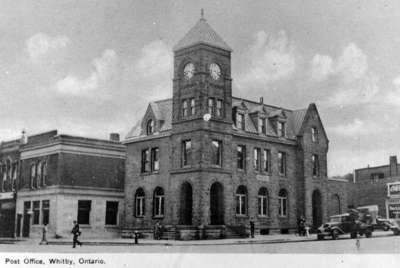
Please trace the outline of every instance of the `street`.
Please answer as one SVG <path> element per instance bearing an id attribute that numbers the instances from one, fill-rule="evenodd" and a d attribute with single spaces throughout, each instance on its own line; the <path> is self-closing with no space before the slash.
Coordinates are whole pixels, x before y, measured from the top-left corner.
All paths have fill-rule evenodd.
<path id="1" fill-rule="evenodd" d="M 347 254 L 370 253 L 385 253 L 392 254 L 400 252 L 400 236 L 387 235 L 383 236 L 377 236 L 370 238 L 359 238 L 359 247 L 356 246 L 357 240 L 344 236 L 336 240 L 327 239 L 322 241 L 315 240 L 302 242 L 264 243 L 257 242 L 244 244 L 225 244 L 214 245 L 210 244 L 202 245 L 194 245 L 188 242 L 188 245 L 183 244 L 177 245 L 118 245 L 113 246 L 99 245 L 90 245 L 74 248 L 69 245 L 39 245 L 27 242 L 21 242 L 14 244 L 0 244 L 0 252 L 22 252 L 43 253 L 47 252 L 66 253 L 164 253 L 262 253 L 285 254 L 294 253 L 317 254 Z"/>

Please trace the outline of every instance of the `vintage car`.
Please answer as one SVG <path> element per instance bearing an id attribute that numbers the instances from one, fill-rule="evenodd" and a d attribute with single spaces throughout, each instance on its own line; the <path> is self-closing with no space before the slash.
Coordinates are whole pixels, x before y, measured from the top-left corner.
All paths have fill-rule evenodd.
<path id="1" fill-rule="evenodd" d="M 386 231 L 393 230 L 391 229 L 396 227 L 396 224 L 394 220 L 390 219 L 383 218 L 378 216 L 376 219 L 376 224 L 373 224 L 374 230 L 379 229 Z"/>
<path id="2" fill-rule="evenodd" d="M 368 238 L 372 236 L 373 229 L 372 225 L 361 221 L 356 217 L 348 212 L 344 214 L 336 215 L 330 217 L 330 221 L 324 224 L 318 228 L 317 232 L 317 236 L 318 240 L 322 240 L 326 237 L 332 237 L 333 240 L 337 239 L 339 235 L 350 234 L 350 238 L 355 238 L 359 235 L 364 235 Z"/>

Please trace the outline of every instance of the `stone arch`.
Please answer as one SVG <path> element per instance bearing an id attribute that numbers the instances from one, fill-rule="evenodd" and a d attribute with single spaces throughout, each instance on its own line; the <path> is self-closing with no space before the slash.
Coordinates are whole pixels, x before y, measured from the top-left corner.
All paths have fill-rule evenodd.
<path id="1" fill-rule="evenodd" d="M 186 225 L 191 225 L 192 223 L 193 211 L 193 190 L 192 185 L 188 182 L 183 182 L 180 188 L 180 205 L 179 220 L 179 224 Z"/>
<path id="2" fill-rule="evenodd" d="M 312 220 L 313 228 L 317 228 L 321 225 L 323 220 L 322 203 L 322 197 L 321 193 L 319 189 L 315 189 L 312 194 Z"/>
<path id="3" fill-rule="evenodd" d="M 215 182 L 211 185 L 210 190 L 210 221 L 211 225 L 219 225 L 224 224 L 224 200 L 223 185 L 219 182 Z"/>

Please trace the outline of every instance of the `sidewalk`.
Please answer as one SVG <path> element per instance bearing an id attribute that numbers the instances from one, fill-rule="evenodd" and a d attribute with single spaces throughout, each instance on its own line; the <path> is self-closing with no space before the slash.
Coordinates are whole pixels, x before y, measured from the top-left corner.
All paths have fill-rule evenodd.
<path id="1" fill-rule="evenodd" d="M 195 246 L 218 245 L 229 245 L 252 244 L 266 244 L 281 243 L 304 242 L 317 241 L 317 237 L 316 234 L 312 234 L 308 237 L 298 236 L 294 234 L 276 234 L 274 235 L 256 235 L 255 238 L 245 238 L 223 239 L 201 240 L 191 240 L 187 241 L 175 240 L 165 240 L 143 239 L 139 239 L 139 244 L 135 245 L 134 243 L 134 239 L 125 238 L 103 239 L 90 238 L 80 237 L 79 241 L 83 241 L 83 245 L 100 246 L 155 246 Z M 72 236 L 68 238 L 54 239 L 55 238 L 48 239 L 49 245 L 72 245 Z M 14 240 L 14 243 L 22 244 L 39 245 L 41 239 L 27 239 L 23 240 Z M 392 236 L 394 232 L 374 231 L 372 238 L 377 237 Z M 344 235 L 339 238 L 349 238 L 349 235 Z M 331 238 L 327 238 L 324 240 L 328 240 Z M 0 243 L 2 243 L 1 239 Z"/>
<path id="2" fill-rule="evenodd" d="M 173 246 L 218 245 L 250 244 L 280 243 L 293 242 L 315 241 L 318 238 L 314 234 L 307 237 L 301 237 L 291 234 L 282 235 L 279 234 L 275 235 L 258 235 L 253 238 L 241 238 L 227 239 L 193 240 L 186 241 L 176 240 L 165 240 L 143 239 L 139 239 L 139 246 Z M 134 239 L 125 238 L 105 239 L 100 239 L 80 237 L 80 241 L 82 241 L 84 245 L 105 245 L 110 246 L 127 245 L 134 245 Z M 68 245 L 72 244 L 72 236 L 71 238 L 55 239 L 48 239 L 49 245 Z M 18 242 L 18 243 L 31 244 L 39 244 L 40 239 L 30 239 Z"/>

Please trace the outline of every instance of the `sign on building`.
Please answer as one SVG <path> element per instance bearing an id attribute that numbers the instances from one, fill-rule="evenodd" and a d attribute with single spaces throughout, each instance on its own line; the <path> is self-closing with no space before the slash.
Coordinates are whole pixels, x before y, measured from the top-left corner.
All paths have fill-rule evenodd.
<path id="1" fill-rule="evenodd" d="M 400 182 L 395 182 L 393 183 L 388 183 L 387 185 L 388 193 L 388 197 L 391 198 L 396 197 L 400 198 Z"/>

